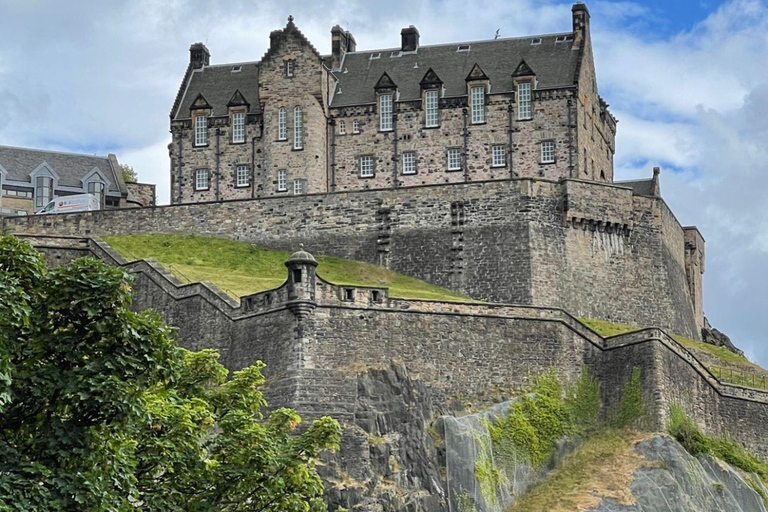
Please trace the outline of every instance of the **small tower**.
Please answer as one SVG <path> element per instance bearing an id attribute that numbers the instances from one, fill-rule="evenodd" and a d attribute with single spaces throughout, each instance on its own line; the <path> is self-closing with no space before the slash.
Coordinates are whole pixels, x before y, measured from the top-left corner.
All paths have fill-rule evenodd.
<path id="1" fill-rule="evenodd" d="M 316 272 L 316 268 L 318 263 L 310 253 L 303 250 L 303 243 L 298 251 L 293 253 L 285 263 L 288 270 L 288 278 L 287 283 L 289 308 L 298 314 L 305 313 L 310 313 L 315 308 Z"/>

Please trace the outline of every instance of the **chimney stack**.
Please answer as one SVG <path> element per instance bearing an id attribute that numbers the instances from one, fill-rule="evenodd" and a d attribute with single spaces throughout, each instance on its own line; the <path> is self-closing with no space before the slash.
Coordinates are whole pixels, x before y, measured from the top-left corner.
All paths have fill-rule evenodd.
<path id="1" fill-rule="evenodd" d="M 193 69 L 198 69 L 210 65 L 210 53 L 206 46 L 202 43 L 198 42 L 191 45 L 189 50 L 190 52 L 190 64 Z"/>
<path id="2" fill-rule="evenodd" d="M 337 25 L 331 29 L 332 39 L 332 69 L 339 69 L 344 55 L 347 53 L 356 51 L 356 42 L 350 31 L 345 31 L 341 26 Z"/>
<path id="3" fill-rule="evenodd" d="M 419 41 L 420 35 L 418 30 L 415 26 L 411 25 L 410 26 L 401 30 L 401 51 L 405 52 L 408 51 L 416 51 L 419 45 Z"/>
<path id="4" fill-rule="evenodd" d="M 583 3 L 579 2 L 572 5 L 572 18 L 574 38 L 574 46 L 583 46 L 589 37 L 589 27 L 590 15 L 587 6 Z"/>

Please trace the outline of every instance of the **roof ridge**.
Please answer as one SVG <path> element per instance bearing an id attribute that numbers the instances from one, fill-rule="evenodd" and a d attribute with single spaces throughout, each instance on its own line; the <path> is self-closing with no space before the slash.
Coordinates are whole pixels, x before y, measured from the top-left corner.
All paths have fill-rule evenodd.
<path id="1" fill-rule="evenodd" d="M 6 148 L 7 149 L 15 149 L 28 151 L 35 152 L 41 152 L 53 154 L 57 154 L 69 156 L 75 156 L 93 158 L 97 158 L 101 159 L 108 160 L 108 154 L 103 156 L 99 155 L 91 155 L 80 153 L 68 152 L 64 151 L 52 150 L 33 148 L 18 146 L 0 145 L 0 149 Z"/>
<path id="2" fill-rule="evenodd" d="M 215 64 L 204 66 L 200 69 L 213 68 L 222 67 L 226 67 L 238 65 L 244 65 L 253 64 L 260 67 L 261 60 L 255 60 L 253 61 L 249 61 L 235 62 L 227 63 Z"/>

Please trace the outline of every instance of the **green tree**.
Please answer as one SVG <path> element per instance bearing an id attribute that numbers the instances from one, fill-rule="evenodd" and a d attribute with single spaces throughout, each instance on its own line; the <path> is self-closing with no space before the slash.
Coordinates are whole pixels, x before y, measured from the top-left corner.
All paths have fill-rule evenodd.
<path id="1" fill-rule="evenodd" d="M 177 347 L 170 331 L 154 313 L 130 311 L 130 277 L 123 271 L 92 259 L 79 259 L 66 266 L 47 271 L 41 258 L 29 245 L 12 237 L 0 237 L 0 510 L 81 511 L 299 511 L 323 510 L 322 485 L 313 464 L 322 450 L 337 447 L 341 435 L 338 423 L 327 416 L 316 421 L 301 434 L 295 432 L 301 418 L 293 411 L 281 408 L 264 417 L 262 363 L 234 373 L 230 379 L 214 351 L 190 352 Z"/>
<path id="2" fill-rule="evenodd" d="M 120 168 L 124 182 L 138 182 L 138 173 L 133 168 L 133 167 L 126 164 L 119 164 Z"/>

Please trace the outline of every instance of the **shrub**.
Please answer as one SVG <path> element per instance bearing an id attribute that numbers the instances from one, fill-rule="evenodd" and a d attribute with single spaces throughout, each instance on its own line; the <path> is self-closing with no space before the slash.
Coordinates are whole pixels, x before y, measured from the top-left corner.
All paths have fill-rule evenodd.
<path id="1" fill-rule="evenodd" d="M 643 418 L 645 415 L 645 410 L 641 377 L 641 373 L 639 367 L 634 367 L 630 379 L 623 392 L 618 408 L 615 412 L 613 419 L 613 425 L 618 428 L 623 428 L 629 426 Z"/>

